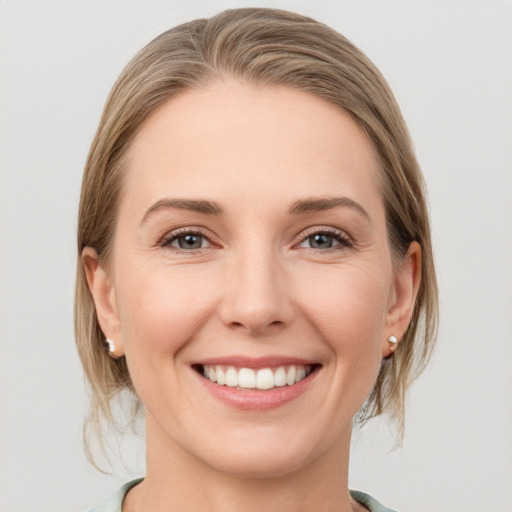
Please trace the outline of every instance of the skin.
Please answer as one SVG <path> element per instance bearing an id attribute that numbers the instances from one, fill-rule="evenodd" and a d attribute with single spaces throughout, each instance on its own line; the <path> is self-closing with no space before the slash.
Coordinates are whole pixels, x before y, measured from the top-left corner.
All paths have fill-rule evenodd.
<path id="1" fill-rule="evenodd" d="M 393 346 L 386 339 L 393 334 L 400 340 L 409 322 L 419 283 L 420 247 L 414 242 L 401 262 L 393 262 L 387 236 L 384 206 L 378 186 L 379 161 L 365 134 L 344 112 L 305 92 L 278 87 L 263 87 L 227 80 L 184 93 L 163 105 L 146 120 L 130 150 L 109 272 L 101 266 L 93 248 L 84 249 L 83 259 L 103 333 L 116 342 L 116 356 L 125 355 L 135 387 L 147 411 L 147 474 L 145 480 L 128 493 L 124 511 L 141 511 L 179 510 L 236 511 L 345 511 L 362 509 L 349 497 L 347 478 L 352 420 L 374 385 L 382 358 L 390 355 Z M 305 358 L 321 365 L 306 391 L 294 400 L 269 411 L 244 411 L 224 403 L 208 392 L 191 363 L 216 356 L 277 356 Z M 167 204 L 177 199 L 209 201 L 223 211 L 214 213 Z M 198 249 L 182 249 L 184 227 L 198 233 Z M 315 245 L 312 235 L 325 233 L 324 245 Z M 345 198 L 336 206 L 312 201 Z"/>

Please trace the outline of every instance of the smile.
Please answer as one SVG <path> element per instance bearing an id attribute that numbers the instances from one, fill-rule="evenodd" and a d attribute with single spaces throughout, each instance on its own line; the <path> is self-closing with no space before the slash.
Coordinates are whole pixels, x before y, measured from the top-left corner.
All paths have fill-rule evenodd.
<path id="1" fill-rule="evenodd" d="M 313 383 L 320 372 L 322 365 L 311 361 L 285 357 L 268 357 L 260 358 L 230 357 L 228 358 L 216 358 L 191 364 L 193 369 L 207 392 L 220 401 L 232 407 L 247 411 L 265 411 L 277 408 L 297 399 L 306 392 Z"/>
<path id="2" fill-rule="evenodd" d="M 304 380 L 314 369 L 316 365 L 294 365 L 280 366 L 276 368 L 271 367 L 255 369 L 244 367 L 240 367 L 217 365 L 202 365 L 200 369 L 204 377 L 216 384 L 233 388 L 248 389 L 268 390 L 279 387 L 292 386 Z"/>

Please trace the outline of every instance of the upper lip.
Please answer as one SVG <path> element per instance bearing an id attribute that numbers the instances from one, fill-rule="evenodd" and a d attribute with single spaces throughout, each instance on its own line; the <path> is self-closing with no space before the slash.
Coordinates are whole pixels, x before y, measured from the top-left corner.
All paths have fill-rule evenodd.
<path id="1" fill-rule="evenodd" d="M 204 359 L 192 362 L 192 366 L 202 365 L 205 366 L 212 366 L 217 365 L 256 369 L 277 367 L 289 365 L 319 365 L 318 361 L 294 357 L 271 355 L 260 357 L 236 356 L 223 356 Z"/>

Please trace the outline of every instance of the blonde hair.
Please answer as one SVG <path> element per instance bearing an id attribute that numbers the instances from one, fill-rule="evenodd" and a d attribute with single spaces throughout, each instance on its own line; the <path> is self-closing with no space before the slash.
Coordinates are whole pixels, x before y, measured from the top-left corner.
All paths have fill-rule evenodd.
<path id="1" fill-rule="evenodd" d="M 368 58 L 348 40 L 329 27 L 304 16 L 273 9 L 236 9 L 223 12 L 209 19 L 201 19 L 178 26 L 160 35 L 139 52 L 126 67 L 115 84 L 107 100 L 98 129 L 91 146 L 84 172 L 78 220 L 78 257 L 75 311 L 75 330 L 78 349 L 92 392 L 89 425 L 97 434 L 101 434 L 101 418 L 112 421 L 112 399 L 125 389 L 133 394 L 134 404 L 138 402 L 124 358 L 112 360 L 104 349 L 104 336 L 99 325 L 80 256 L 85 247 L 90 246 L 97 251 L 102 265 L 108 267 L 123 179 L 124 158 L 135 135 L 146 118 L 162 104 L 182 91 L 205 85 L 218 78 L 231 77 L 257 84 L 286 86 L 308 92 L 342 109 L 365 131 L 380 158 L 381 168 L 380 186 L 386 210 L 389 241 L 395 260 L 399 261 L 412 241 L 417 241 L 422 248 L 420 288 L 410 324 L 393 357 L 383 361 L 374 389 L 357 417 L 361 422 L 387 411 L 402 427 L 405 392 L 412 380 L 421 373 L 429 359 L 435 338 L 438 312 L 437 288 L 423 176 L 415 157 L 408 131 L 393 95 L 383 77 Z"/>

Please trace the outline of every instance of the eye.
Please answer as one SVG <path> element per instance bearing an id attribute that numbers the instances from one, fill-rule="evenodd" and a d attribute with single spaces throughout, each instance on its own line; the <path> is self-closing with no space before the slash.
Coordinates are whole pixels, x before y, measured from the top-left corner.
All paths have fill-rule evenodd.
<path id="1" fill-rule="evenodd" d="M 324 230 L 318 230 L 306 236 L 299 245 L 300 247 L 318 250 L 326 250 L 346 247 L 350 247 L 352 245 L 348 237 L 340 231 L 331 229 L 326 229 Z"/>
<path id="2" fill-rule="evenodd" d="M 180 231 L 171 233 L 164 238 L 160 245 L 163 247 L 171 247 L 185 251 L 193 251 L 211 247 L 211 243 L 201 232 L 188 230 L 180 230 Z"/>

